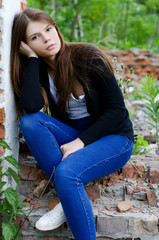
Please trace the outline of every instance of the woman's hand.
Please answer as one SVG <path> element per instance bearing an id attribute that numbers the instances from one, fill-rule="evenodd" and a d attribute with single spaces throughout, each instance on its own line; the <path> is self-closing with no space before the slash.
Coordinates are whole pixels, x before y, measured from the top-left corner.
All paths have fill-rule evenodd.
<path id="1" fill-rule="evenodd" d="M 82 149 L 84 147 L 84 143 L 78 138 L 77 139 L 66 144 L 61 145 L 60 148 L 61 151 L 63 156 L 62 161 L 68 156 L 72 153 L 76 152 L 78 150 Z"/>
<path id="2" fill-rule="evenodd" d="M 25 42 L 21 41 L 19 49 L 19 52 L 24 55 L 28 57 L 28 58 L 33 57 L 39 58 L 38 57 L 38 56 Z"/>

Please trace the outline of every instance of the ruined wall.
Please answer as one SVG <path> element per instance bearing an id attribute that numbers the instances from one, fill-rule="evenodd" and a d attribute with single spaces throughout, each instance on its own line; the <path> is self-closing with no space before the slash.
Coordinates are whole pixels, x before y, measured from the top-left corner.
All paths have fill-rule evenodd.
<path id="1" fill-rule="evenodd" d="M 114 50 L 103 49 L 104 51 L 115 67 L 120 73 L 121 69 L 121 64 L 123 63 L 125 68 L 125 72 L 127 76 L 132 78 L 136 81 L 138 81 L 145 77 L 147 75 L 145 74 L 150 75 L 154 78 L 155 78 L 159 79 L 159 54 L 154 53 L 149 50 L 139 49 L 135 48 L 131 48 L 131 49 L 126 51 Z M 129 71 L 132 67 L 133 73 L 134 74 L 130 76 Z M 113 58 L 115 58 L 114 62 L 113 63 Z"/>
<path id="2" fill-rule="evenodd" d="M 10 53 L 11 35 L 12 23 L 15 13 L 20 11 L 24 6 L 25 2 L 20 0 L 0 0 L 0 140 L 5 140 L 10 146 L 13 150 L 13 154 L 16 159 L 18 159 L 19 148 L 18 133 L 17 117 L 15 109 L 14 97 L 10 79 Z M 4 149 L 0 146 L 0 155 L 4 155 Z M 6 162 L 3 168 L 3 172 L 7 167 Z M 5 154 L 6 155 L 11 154 L 6 149 Z M 13 186 L 12 180 L 10 183 Z"/>

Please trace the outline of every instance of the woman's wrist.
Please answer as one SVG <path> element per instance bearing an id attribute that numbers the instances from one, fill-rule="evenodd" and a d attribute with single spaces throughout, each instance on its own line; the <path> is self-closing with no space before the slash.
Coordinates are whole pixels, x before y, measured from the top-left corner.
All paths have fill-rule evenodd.
<path id="1" fill-rule="evenodd" d="M 85 145 L 81 139 L 79 138 L 76 139 L 76 140 L 83 148 Z"/>
<path id="2" fill-rule="evenodd" d="M 38 55 L 35 53 L 31 53 L 33 54 L 28 55 L 28 58 L 34 57 L 38 58 Z"/>

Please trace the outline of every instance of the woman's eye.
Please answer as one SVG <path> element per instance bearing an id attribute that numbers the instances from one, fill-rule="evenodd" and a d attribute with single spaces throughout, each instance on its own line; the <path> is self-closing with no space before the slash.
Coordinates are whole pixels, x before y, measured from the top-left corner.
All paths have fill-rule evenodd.
<path id="1" fill-rule="evenodd" d="M 49 31 L 53 28 L 51 27 L 49 27 L 48 26 L 47 31 Z"/>
<path id="2" fill-rule="evenodd" d="M 39 37 L 37 36 L 33 36 L 32 39 L 33 40 L 37 39 Z"/>

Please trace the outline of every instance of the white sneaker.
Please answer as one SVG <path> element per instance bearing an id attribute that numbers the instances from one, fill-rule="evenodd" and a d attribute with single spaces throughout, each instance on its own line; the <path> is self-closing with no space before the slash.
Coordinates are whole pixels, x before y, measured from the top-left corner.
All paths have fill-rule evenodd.
<path id="1" fill-rule="evenodd" d="M 67 221 L 67 220 L 64 213 L 61 203 L 58 203 L 54 208 L 54 209 L 50 211 L 41 217 L 36 223 L 36 225 L 35 225 L 38 230 L 45 231 L 52 230 L 57 228 L 65 222 Z"/>

